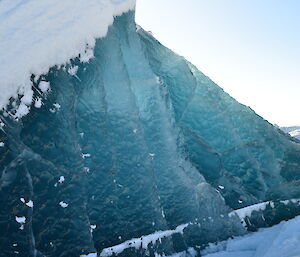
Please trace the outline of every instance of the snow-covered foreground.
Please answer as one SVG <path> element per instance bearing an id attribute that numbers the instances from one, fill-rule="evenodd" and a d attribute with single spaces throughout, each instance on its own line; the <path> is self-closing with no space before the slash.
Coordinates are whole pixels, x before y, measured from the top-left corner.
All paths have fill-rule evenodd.
<path id="1" fill-rule="evenodd" d="M 291 220 L 281 222 L 281 223 L 270 228 L 261 229 L 257 232 L 252 233 L 245 236 L 232 239 L 215 244 L 211 244 L 200 253 L 207 257 L 300 257 L 300 216 L 299 216 Z M 182 233 L 185 228 L 193 223 L 180 225 L 175 230 L 159 231 L 152 234 L 129 240 L 119 245 L 107 248 L 101 252 L 100 256 L 110 256 L 122 253 L 125 249 L 133 247 L 137 249 L 142 248 L 146 249 L 150 243 L 154 244 L 159 240 L 177 233 Z M 244 208 L 235 213 L 243 220 L 247 216 L 251 216 L 251 212 L 255 210 L 261 210 L 266 207 L 266 203 L 262 203 Z M 186 251 L 174 254 L 168 257 L 194 257 L 198 255 L 194 248 L 190 248 Z M 233 215 L 233 212 L 228 215 Z M 158 253 L 157 256 L 161 256 Z"/>
<path id="2" fill-rule="evenodd" d="M 222 242 L 216 245 L 210 245 L 209 247 L 202 251 L 202 254 L 207 257 L 300 257 L 300 216 L 288 221 L 284 221 L 279 224 L 272 227 L 271 228 L 261 229 L 257 232 L 252 233 L 245 236 Z"/>

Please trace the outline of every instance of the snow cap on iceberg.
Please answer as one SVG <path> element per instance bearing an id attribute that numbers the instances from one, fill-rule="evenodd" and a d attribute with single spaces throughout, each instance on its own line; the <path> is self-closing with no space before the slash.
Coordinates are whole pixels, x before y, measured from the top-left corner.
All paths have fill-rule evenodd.
<path id="1" fill-rule="evenodd" d="M 78 56 L 89 56 L 83 60 L 87 62 L 89 58 L 93 57 L 92 50 L 95 44 L 95 39 L 103 37 L 106 35 L 108 28 L 113 22 L 114 17 L 135 8 L 135 0 L 79 0 L 75 1 L 71 0 L 42 0 L 44 1 L 30 0 L 26 1 L 20 0 L 13 1 L 9 0 L 2 0 L 0 3 L 0 56 L 1 60 L 0 65 L 0 75 L 1 79 L 0 86 L 0 109 L 5 108 L 11 97 L 15 98 L 19 95 L 29 95 L 32 90 L 31 77 L 32 73 L 37 77 L 48 72 L 51 67 L 66 64 L 69 60 Z M 18 117 L 28 114 L 29 108 L 24 108 L 30 105 L 33 99 L 28 103 L 21 102 L 22 109 L 28 109 L 28 111 L 22 111 Z"/>

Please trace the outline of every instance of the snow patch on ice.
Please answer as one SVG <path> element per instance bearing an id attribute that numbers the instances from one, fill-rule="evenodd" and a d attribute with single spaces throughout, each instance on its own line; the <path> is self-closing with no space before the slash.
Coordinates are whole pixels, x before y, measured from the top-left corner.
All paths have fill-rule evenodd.
<path id="1" fill-rule="evenodd" d="M 108 28 L 113 22 L 114 17 L 135 8 L 135 0 L 79 0 L 75 1 L 71 0 L 44 0 L 42 1 L 30 0 L 25 1 L 21 0 L 2 0 L 0 3 L 0 54 L 1 58 L 0 67 L 0 75 L 1 79 L 0 92 L 0 109 L 5 108 L 9 102 L 10 97 L 16 98 L 20 95 L 23 96 L 32 94 L 32 88 L 31 75 L 35 74 L 35 82 L 42 75 L 48 73 L 49 69 L 56 65 L 59 67 L 68 63 L 70 59 L 80 56 L 81 61 L 86 62 L 93 57 L 93 48 L 95 45 L 95 39 L 106 36 Z M 16 118 L 20 118 L 28 113 L 32 99 L 28 98 L 23 100 L 17 113 Z M 48 91 L 50 87 L 49 82 L 41 81 L 38 88 L 44 93 Z"/>
<path id="2" fill-rule="evenodd" d="M 32 200 L 30 200 L 26 203 L 26 207 L 27 206 L 31 208 L 33 208 L 33 204 L 34 205 Z"/>
<path id="3" fill-rule="evenodd" d="M 26 205 L 27 206 L 31 208 L 33 208 L 33 204 L 34 205 L 32 200 L 29 200 L 27 203 L 26 201 L 23 197 L 19 199 L 21 200 L 20 201 Z"/>
<path id="4" fill-rule="evenodd" d="M 95 225 L 91 224 L 90 227 L 90 232 L 92 233 L 97 227 L 97 225 Z"/>
<path id="5" fill-rule="evenodd" d="M 150 243 L 154 244 L 155 243 L 163 238 L 168 237 L 174 234 L 179 233 L 183 233 L 184 229 L 190 225 L 192 223 L 186 223 L 188 224 L 184 224 L 177 227 L 173 230 L 159 231 L 153 233 L 139 238 L 134 238 L 118 245 L 110 247 L 103 249 L 101 253 L 100 254 L 101 257 L 105 257 L 112 256 L 118 254 L 119 254 L 128 248 L 134 248 L 138 249 L 140 248 L 147 249 L 147 248 Z"/>
<path id="6" fill-rule="evenodd" d="M 72 66 L 74 67 L 70 67 L 68 70 L 68 72 L 71 76 L 75 76 L 76 75 L 78 70 L 78 66 Z"/>
<path id="7" fill-rule="evenodd" d="M 19 224 L 25 224 L 26 220 L 26 217 L 25 216 L 21 216 L 21 217 L 16 216 L 15 219 Z"/>
<path id="8" fill-rule="evenodd" d="M 56 103 L 54 103 L 53 105 L 58 111 L 61 107 L 60 104 Z"/>
<path id="9" fill-rule="evenodd" d="M 246 217 L 251 217 L 253 211 L 264 211 L 268 205 L 272 208 L 274 208 L 274 202 L 272 201 L 266 201 L 268 202 L 264 202 L 256 204 L 239 209 L 233 211 L 228 214 L 229 217 L 236 215 L 243 221 Z M 286 205 L 290 203 L 296 204 L 296 203 L 300 204 L 300 199 L 291 199 L 289 200 L 283 200 L 279 202 Z"/>
<path id="10" fill-rule="evenodd" d="M 34 105 L 36 109 L 37 108 L 41 108 L 42 104 L 42 100 L 39 96 L 35 101 Z"/>
<path id="11" fill-rule="evenodd" d="M 240 219 L 245 219 L 246 216 L 250 217 L 253 211 L 264 211 L 266 208 L 268 204 L 269 206 L 271 202 L 267 201 L 269 202 L 265 202 L 256 204 L 239 209 L 236 210 L 231 212 L 228 214 L 230 218 L 231 217 L 235 215 L 235 214 L 239 216 Z"/>
<path id="12" fill-rule="evenodd" d="M 70 205 L 62 201 L 58 203 L 60 204 L 59 205 L 63 208 L 66 208 Z"/>
<path id="13" fill-rule="evenodd" d="M 91 154 L 88 153 L 84 154 L 86 153 L 82 153 L 82 158 L 84 159 L 92 156 L 91 155 Z"/>
<path id="14" fill-rule="evenodd" d="M 30 109 L 30 107 L 25 104 L 21 102 L 14 116 L 17 119 L 22 118 L 22 117 L 27 115 L 29 113 Z"/>
<path id="15" fill-rule="evenodd" d="M 60 110 L 61 106 L 59 105 L 61 104 L 55 103 L 53 104 L 53 108 L 49 109 L 51 111 L 49 112 L 55 113 Z"/>
<path id="16" fill-rule="evenodd" d="M 38 84 L 39 89 L 43 92 L 41 93 L 47 93 L 50 89 L 50 83 L 45 81 L 40 81 L 39 86 Z"/>
<path id="17" fill-rule="evenodd" d="M 65 177 L 64 176 L 60 176 L 59 180 L 57 181 L 61 184 L 65 181 Z"/>

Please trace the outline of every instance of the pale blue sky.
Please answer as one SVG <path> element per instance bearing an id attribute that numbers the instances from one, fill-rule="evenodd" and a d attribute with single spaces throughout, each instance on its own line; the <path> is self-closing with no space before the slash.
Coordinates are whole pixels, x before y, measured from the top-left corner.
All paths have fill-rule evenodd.
<path id="1" fill-rule="evenodd" d="M 217 83 L 240 102 L 249 106 L 266 119 L 281 126 L 300 125 L 300 0 L 137 0 L 136 20 L 144 29 L 152 31 L 155 37 L 165 45 L 186 58 Z"/>

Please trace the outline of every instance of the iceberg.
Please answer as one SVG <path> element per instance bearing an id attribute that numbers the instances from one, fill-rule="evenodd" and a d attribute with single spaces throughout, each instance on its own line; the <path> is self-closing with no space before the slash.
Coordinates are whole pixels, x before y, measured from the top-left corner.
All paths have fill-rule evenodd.
<path id="1" fill-rule="evenodd" d="M 131 7 L 118 12 L 111 27 L 107 22 L 108 31 L 96 40 L 88 57 L 78 50 L 58 61 L 47 63 L 41 71 L 26 69 L 22 81 L 28 81 L 27 70 L 32 71 L 28 86 L 21 88 L 11 80 L 12 75 L 1 77 L 6 107 L 0 113 L 1 122 L 0 141 L 4 143 L 0 149 L 0 247 L 0 255 L 9 256 L 49 256 L 53 257 L 88 256 L 165 256 L 178 253 L 187 256 L 200 256 L 200 251 L 210 243 L 223 241 L 232 236 L 239 236 L 262 227 L 268 227 L 300 214 L 299 197 L 300 146 L 299 141 L 290 137 L 260 117 L 252 110 L 236 101 L 190 63 L 162 45 L 150 34 L 135 24 L 133 11 Z M 30 199 L 34 204 L 30 209 L 21 200 Z M 21 230 L 15 217 L 25 217 Z M 7 93 L 7 81 L 14 86 L 11 91 Z M 123 1 L 112 1 L 102 2 L 117 5 Z M 2 8 L 7 1 L 0 2 Z"/>

